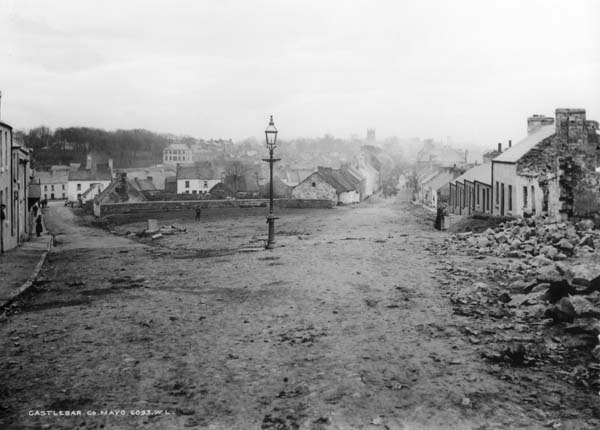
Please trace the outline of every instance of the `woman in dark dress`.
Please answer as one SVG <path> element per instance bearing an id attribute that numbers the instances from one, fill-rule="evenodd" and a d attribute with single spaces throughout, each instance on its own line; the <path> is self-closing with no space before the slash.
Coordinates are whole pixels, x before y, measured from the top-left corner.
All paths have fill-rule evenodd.
<path id="1" fill-rule="evenodd" d="M 37 234 L 38 238 L 43 231 L 42 220 L 42 215 L 40 212 L 35 219 L 36 227 L 36 236 Z"/>

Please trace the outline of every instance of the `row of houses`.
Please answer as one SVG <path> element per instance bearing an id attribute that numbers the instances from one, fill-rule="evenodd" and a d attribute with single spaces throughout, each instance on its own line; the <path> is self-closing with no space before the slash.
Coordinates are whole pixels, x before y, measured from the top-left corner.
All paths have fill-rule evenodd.
<path id="1" fill-rule="evenodd" d="M 0 253 L 9 250 L 28 240 L 31 229 L 31 222 L 29 210 L 29 186 L 31 174 L 30 157 L 30 150 L 14 140 L 12 127 L 8 124 L 0 121 Z"/>
<path id="2" fill-rule="evenodd" d="M 42 199 L 49 200 L 90 201 L 111 183 L 114 176 L 113 162 L 110 158 L 104 163 L 97 162 L 92 156 L 88 156 L 85 166 L 82 166 L 78 163 L 74 163 L 68 166 L 61 165 L 53 166 L 47 170 L 36 170 L 33 176 L 31 185 L 32 191 Z"/>
<path id="3" fill-rule="evenodd" d="M 327 167 L 317 167 L 316 171 L 292 188 L 291 197 L 297 199 L 327 199 L 339 205 L 357 203 L 368 198 L 380 190 L 384 180 L 391 172 L 394 162 L 385 152 L 377 147 L 368 145 L 362 147 L 360 151 L 354 158 L 352 162 L 344 165 L 338 169 Z"/>
<path id="4" fill-rule="evenodd" d="M 529 117 L 527 123 L 527 136 L 513 146 L 511 141 L 504 152 L 500 143 L 497 152 L 490 162 L 472 168 L 450 182 L 448 208 L 450 213 L 462 215 L 477 213 L 501 216 L 543 215 L 555 219 L 564 219 L 573 216 L 586 217 L 600 212 L 600 151 L 597 121 L 587 120 L 585 109 L 562 109 L 555 109 L 555 118 L 539 115 Z"/>

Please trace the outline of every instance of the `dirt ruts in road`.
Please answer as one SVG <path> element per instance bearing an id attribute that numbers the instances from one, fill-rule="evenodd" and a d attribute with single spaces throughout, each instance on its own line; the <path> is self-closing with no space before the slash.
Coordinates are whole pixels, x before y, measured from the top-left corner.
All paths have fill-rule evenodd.
<path id="1" fill-rule="evenodd" d="M 12 428 L 75 428 L 124 428 L 175 429 L 186 427 L 222 429 L 353 429 L 440 428 L 444 429 L 543 428 L 556 415 L 553 407 L 542 407 L 541 414 L 522 404 L 528 386 L 497 378 L 488 371 L 489 364 L 482 360 L 478 346 L 470 342 L 463 328 L 471 324 L 468 317 L 456 315 L 449 299 L 450 291 L 440 270 L 440 257 L 430 249 L 444 237 L 431 229 L 429 221 L 402 202 L 389 200 L 330 210 L 288 212 L 278 222 L 277 248 L 273 251 L 237 252 L 265 236 L 264 217 L 256 215 L 234 220 L 210 218 L 198 223 L 185 219 L 173 220 L 186 225 L 187 233 L 165 237 L 152 247 L 98 230 L 90 230 L 73 220 L 54 221 L 63 239 L 42 274 L 36 293 L 23 303 L 22 311 L 0 326 L 3 366 L 0 378 L 0 424 Z M 60 407 L 81 409 L 168 410 L 170 415 L 151 416 L 43 418 L 29 415 L 28 410 Z M 478 267 L 486 263 L 458 255 L 444 257 L 451 264 L 469 267 L 474 275 L 460 282 L 476 281 Z M 117 231 L 136 231 L 140 224 L 118 226 Z M 210 249 L 232 250 L 230 255 L 209 255 Z M 180 248 L 190 256 L 174 259 Z M 194 258 L 195 251 L 206 258 Z"/>

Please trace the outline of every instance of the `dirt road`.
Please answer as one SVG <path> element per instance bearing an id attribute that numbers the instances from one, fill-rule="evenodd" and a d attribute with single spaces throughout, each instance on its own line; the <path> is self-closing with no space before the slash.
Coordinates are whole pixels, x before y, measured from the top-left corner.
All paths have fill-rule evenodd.
<path id="1" fill-rule="evenodd" d="M 54 208 L 47 216 L 48 227 L 57 234 L 57 251 L 51 255 L 35 292 L 23 302 L 21 311 L 0 326 L 2 367 L 0 375 L 0 428 L 42 428 L 179 429 L 185 427 L 219 429 L 419 429 L 594 428 L 599 423 L 591 410 L 563 409 L 535 397 L 542 387 L 576 397 L 573 388 L 551 379 L 502 379 L 490 372 L 490 364 L 481 358 L 481 345 L 471 342 L 465 329 L 474 325 L 469 317 L 455 315 L 448 298 L 455 285 L 449 285 L 444 269 L 451 266 L 465 271 L 464 283 L 479 281 L 489 263 L 458 255 L 440 257 L 435 251 L 445 237 L 402 202 L 389 200 L 347 208 L 283 212 L 277 226 L 278 248 L 272 251 L 255 251 L 264 240 L 265 218 L 260 215 L 230 218 L 209 211 L 198 224 L 190 218 L 175 220 L 188 228 L 186 233 L 165 237 L 148 246 L 102 231 L 79 225 L 67 208 Z M 82 416 L 35 416 L 40 411 L 81 411 Z M 162 410 L 168 413 L 148 417 L 129 415 L 141 410 Z M 141 224 L 119 226 L 119 232 L 138 230 Z M 125 416 L 101 415 L 105 411 L 124 411 Z"/>

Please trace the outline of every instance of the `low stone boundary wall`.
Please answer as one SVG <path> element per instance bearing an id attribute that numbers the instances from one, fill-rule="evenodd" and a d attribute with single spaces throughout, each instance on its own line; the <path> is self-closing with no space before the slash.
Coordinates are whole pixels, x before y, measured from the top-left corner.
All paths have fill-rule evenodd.
<path id="1" fill-rule="evenodd" d="M 246 200 L 207 200 L 185 201 L 150 201 L 131 203 L 111 203 L 101 204 L 99 216 L 119 214 L 127 214 L 194 210 L 197 207 L 204 209 L 213 208 L 245 208 L 268 207 L 270 201 L 266 199 L 250 199 Z M 274 199 L 274 206 L 281 208 L 307 208 L 322 209 L 334 207 L 334 202 L 327 200 Z"/>

